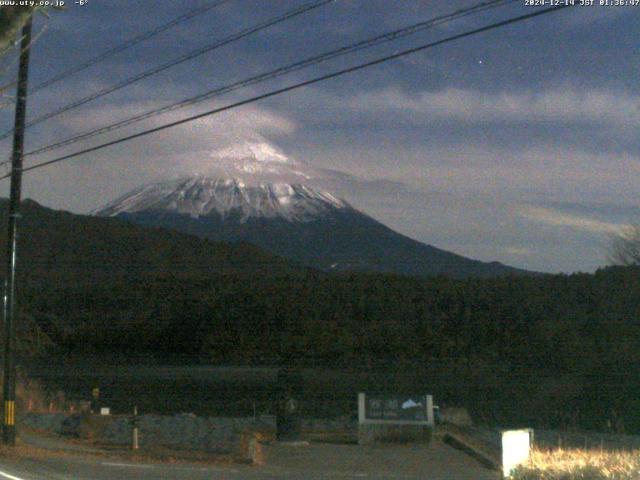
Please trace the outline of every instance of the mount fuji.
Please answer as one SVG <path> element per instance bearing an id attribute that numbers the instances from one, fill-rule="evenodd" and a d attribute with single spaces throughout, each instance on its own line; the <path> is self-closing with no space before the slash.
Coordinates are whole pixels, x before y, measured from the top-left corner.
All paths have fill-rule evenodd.
<path id="1" fill-rule="evenodd" d="M 394 231 L 322 188 L 316 187 L 318 183 L 344 182 L 348 175 L 339 172 L 317 169 L 290 158 L 266 142 L 245 142 L 210 155 L 206 173 L 144 186 L 130 192 L 95 211 L 93 215 L 117 217 L 144 226 L 163 227 L 219 241 L 250 243 L 300 264 L 323 270 L 383 272 L 422 276 L 443 275 L 458 277 L 493 276 L 526 272 L 494 262 L 487 263 L 469 259 L 414 240 Z"/>

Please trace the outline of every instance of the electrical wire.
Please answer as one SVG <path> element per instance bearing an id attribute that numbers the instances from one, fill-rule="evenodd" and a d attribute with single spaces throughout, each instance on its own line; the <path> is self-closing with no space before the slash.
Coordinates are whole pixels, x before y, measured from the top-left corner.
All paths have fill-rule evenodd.
<path id="1" fill-rule="evenodd" d="M 214 89 L 184 100 L 145 112 L 111 124 L 73 136 L 55 143 L 40 147 L 32 151 L 25 153 L 25 157 L 40 154 L 73 144 L 86 139 L 122 128 L 159 115 L 202 102 L 211 98 L 237 90 L 241 88 L 263 82 L 348 54 L 402 38 L 451 21 L 487 10 L 513 3 L 518 0 L 492 0 L 469 8 L 463 9 L 387 33 L 363 40 L 359 42 L 313 56 L 297 62 Z"/>
<path id="2" fill-rule="evenodd" d="M 114 85 L 105 88 L 85 97 L 39 117 L 25 124 L 27 128 L 45 121 L 78 107 L 128 86 L 152 76 L 170 68 L 232 43 L 246 37 L 292 18 L 298 16 L 337 0 L 321 0 L 289 10 L 283 14 L 242 30 L 241 31 L 216 42 L 183 55 L 173 60 L 124 80 Z M 0 135 L 0 140 L 6 139 L 13 133 L 12 129 Z"/>
<path id="3" fill-rule="evenodd" d="M 13 60 L 5 66 L 1 67 L 0 72 L 0 76 L 6 73 L 17 63 L 20 56 L 25 50 L 32 48 L 32 47 L 48 29 L 48 24 L 44 24 L 38 33 L 34 35 L 30 42 L 28 46 L 20 50 Z M 1 87 L 0 88 L 0 96 L 2 96 L 5 91 L 14 86 L 18 83 L 14 81 L 10 83 Z M 11 101 L 0 104 L 0 109 L 7 105 L 15 104 L 15 100 L 11 99 Z M 16 39 L 16 44 L 20 43 L 22 38 Z"/>
<path id="4" fill-rule="evenodd" d="M 37 169 L 64 161 L 111 146 L 122 143 L 154 133 L 187 123 L 265 99 L 269 98 L 327 80 L 374 66 L 418 52 L 460 39 L 485 32 L 547 14 L 559 11 L 568 7 L 570 5 L 562 5 L 556 7 L 552 7 L 487 25 L 436 41 L 415 47 L 354 66 L 336 71 L 319 77 L 301 82 L 263 94 L 195 115 L 105 143 L 23 168 L 23 172 Z M 0 180 L 7 178 L 11 175 L 3 175 Z"/>
<path id="5" fill-rule="evenodd" d="M 109 57 L 126 50 L 167 30 L 181 23 L 202 14 L 233 0 L 221 0 L 216 2 L 194 9 L 166 23 L 132 38 L 115 47 L 104 52 L 76 66 L 70 68 L 42 82 L 31 89 L 30 92 L 32 94 L 94 65 L 101 62 Z M 5 89 L 15 85 L 16 81 L 2 88 Z"/>

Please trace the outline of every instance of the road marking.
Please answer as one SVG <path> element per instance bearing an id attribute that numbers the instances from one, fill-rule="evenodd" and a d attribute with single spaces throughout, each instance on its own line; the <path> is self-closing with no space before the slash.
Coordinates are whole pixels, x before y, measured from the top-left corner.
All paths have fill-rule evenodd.
<path id="1" fill-rule="evenodd" d="M 119 463 L 105 462 L 101 462 L 101 464 L 105 466 L 131 468 L 154 468 L 157 466 L 155 465 L 135 464 Z"/>
<path id="2" fill-rule="evenodd" d="M 196 467 L 189 465 L 172 465 L 171 469 L 188 470 L 192 470 L 210 472 L 240 473 L 239 470 L 227 467 L 219 467 L 214 465 L 207 467 Z M 122 468 L 144 468 L 148 469 L 161 468 L 167 465 L 161 464 L 131 464 L 127 463 L 105 462 L 100 462 L 101 465 L 106 466 Z M 16 479 L 20 480 L 24 479 Z"/>
<path id="3" fill-rule="evenodd" d="M 0 472 L 0 476 L 1 476 L 10 480 L 25 480 L 19 477 L 15 476 L 14 476 L 5 472 L 1 471 Z"/>

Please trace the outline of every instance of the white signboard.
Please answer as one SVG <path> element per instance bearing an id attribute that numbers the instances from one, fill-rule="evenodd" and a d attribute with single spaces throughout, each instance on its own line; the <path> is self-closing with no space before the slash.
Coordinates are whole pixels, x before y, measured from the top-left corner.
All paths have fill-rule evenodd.
<path id="1" fill-rule="evenodd" d="M 433 401 L 432 395 L 396 395 L 392 396 L 384 395 L 367 395 L 360 393 L 358 398 L 359 410 L 359 424 L 410 424 L 434 426 Z"/>
<path id="2" fill-rule="evenodd" d="M 531 429 L 523 429 L 521 430 L 502 431 L 502 456 L 503 474 L 505 478 L 509 477 L 511 471 L 520 465 L 529 461 Z"/>

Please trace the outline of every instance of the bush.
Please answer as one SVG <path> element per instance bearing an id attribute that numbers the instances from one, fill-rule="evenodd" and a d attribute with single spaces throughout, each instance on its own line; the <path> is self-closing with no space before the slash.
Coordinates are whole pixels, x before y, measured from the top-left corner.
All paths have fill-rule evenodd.
<path id="1" fill-rule="evenodd" d="M 561 450 L 547 451 L 533 450 L 529 465 L 523 465 L 514 470 L 510 478 L 515 480 L 637 480 L 640 476 L 640 451 L 622 452 L 583 450 Z"/>

